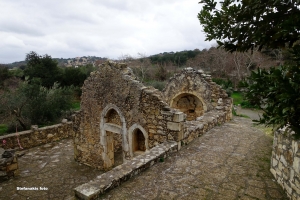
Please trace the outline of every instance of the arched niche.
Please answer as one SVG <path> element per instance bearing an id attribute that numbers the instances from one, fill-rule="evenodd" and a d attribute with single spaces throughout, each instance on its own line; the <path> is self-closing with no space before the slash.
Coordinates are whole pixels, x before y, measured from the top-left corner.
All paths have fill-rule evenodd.
<path id="1" fill-rule="evenodd" d="M 148 139 L 148 134 L 143 127 L 138 124 L 133 124 L 128 130 L 128 136 L 130 153 L 131 157 L 134 157 L 135 154 L 139 154 L 141 153 L 149 150 Z"/>
<path id="2" fill-rule="evenodd" d="M 202 98 L 192 92 L 183 92 L 177 95 L 171 99 L 170 106 L 171 107 L 179 110 L 187 115 L 187 118 L 185 118 L 189 121 L 196 120 L 196 118 L 203 115 L 206 110 L 207 112 L 207 108 Z"/>

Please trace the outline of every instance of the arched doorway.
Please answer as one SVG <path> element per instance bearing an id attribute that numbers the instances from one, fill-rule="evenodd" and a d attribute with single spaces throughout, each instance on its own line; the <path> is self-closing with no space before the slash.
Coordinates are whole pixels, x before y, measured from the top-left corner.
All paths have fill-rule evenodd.
<path id="1" fill-rule="evenodd" d="M 178 95 L 171 101 L 171 105 L 170 106 L 179 110 L 187 115 L 187 120 L 189 121 L 196 120 L 196 118 L 204 114 L 204 106 L 201 100 L 196 96 L 192 94 L 188 93 L 183 93 L 179 95 Z"/>
<path id="2" fill-rule="evenodd" d="M 118 107 L 110 103 L 102 112 L 101 116 L 100 125 L 101 136 L 100 140 L 103 150 L 102 156 L 104 163 L 104 168 L 110 168 L 114 166 L 122 164 L 129 156 L 129 152 L 126 127 L 125 119 Z"/>

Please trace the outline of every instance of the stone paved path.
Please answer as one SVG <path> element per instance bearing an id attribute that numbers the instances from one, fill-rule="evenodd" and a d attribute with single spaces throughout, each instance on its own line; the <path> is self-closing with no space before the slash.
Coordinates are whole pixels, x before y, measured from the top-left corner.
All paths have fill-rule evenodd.
<path id="1" fill-rule="evenodd" d="M 104 172 L 99 171 L 78 163 L 74 161 L 73 144 L 72 140 L 68 139 L 27 150 L 23 156 L 18 159 L 20 171 L 20 176 L 5 182 L 0 183 L 0 200 L 17 199 L 15 200 L 35 199 L 39 200 L 54 199 L 60 200 L 67 199 L 73 199 L 74 194 L 72 189 L 80 185 L 87 182 L 97 176 Z M 47 187 L 49 190 L 35 190 L 31 191 L 17 190 L 17 187 Z"/>
<path id="2" fill-rule="evenodd" d="M 223 125 L 214 128 L 203 136 L 195 140 L 180 151 L 175 153 L 164 162 L 158 164 L 117 188 L 104 195 L 102 199 L 186 199 L 184 200 L 207 199 L 216 200 L 218 199 L 227 200 L 241 199 L 245 200 L 256 199 L 287 199 L 282 189 L 274 181 L 270 171 L 270 159 L 272 142 L 272 138 L 253 127 L 250 119 L 235 117 L 232 121 Z"/>
<path id="3" fill-rule="evenodd" d="M 174 153 L 163 162 L 159 163 L 132 179 L 124 183 L 119 187 L 104 195 L 103 199 L 187 199 L 209 199 L 213 200 L 218 199 L 226 200 L 243 199 L 287 199 L 279 185 L 275 183 L 269 170 L 272 141 L 271 137 L 264 134 L 252 126 L 250 119 L 236 117 L 230 122 L 216 127 L 201 137 L 196 139 L 188 145 L 183 147 L 181 151 Z M 73 158 L 73 146 L 71 140 L 64 140 L 56 143 L 30 149 L 25 155 L 19 158 L 20 169 L 21 173 L 19 177 L 0 184 L 0 199 L 6 200 L 11 199 L 73 199 L 73 188 L 95 178 L 103 172 L 76 163 Z M 47 187 L 48 191 L 17 191 L 15 187 Z"/>

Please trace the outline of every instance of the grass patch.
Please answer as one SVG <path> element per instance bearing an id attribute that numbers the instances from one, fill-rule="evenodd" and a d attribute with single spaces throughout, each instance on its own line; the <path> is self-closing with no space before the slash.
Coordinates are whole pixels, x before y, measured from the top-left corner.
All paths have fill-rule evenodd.
<path id="1" fill-rule="evenodd" d="M 80 101 L 76 101 L 72 102 L 72 109 L 77 110 L 75 111 L 80 110 Z"/>
<path id="2" fill-rule="evenodd" d="M 244 98 L 244 94 L 241 92 L 233 92 L 231 95 L 231 96 L 233 99 L 233 104 L 236 105 L 240 104 L 242 108 L 253 108 L 257 109 L 259 108 L 254 106 Z"/>
<path id="3" fill-rule="evenodd" d="M 231 95 L 231 96 L 233 99 L 233 104 L 236 105 L 241 104 L 244 100 L 244 98 L 243 93 L 239 92 L 233 92 Z"/>
<path id="4" fill-rule="evenodd" d="M 274 137 L 272 136 L 274 136 L 274 132 L 272 127 L 268 127 L 263 124 L 253 124 L 253 126 L 259 129 L 265 133 L 266 135 Z"/>
<path id="5" fill-rule="evenodd" d="M 8 131 L 8 126 L 5 124 L 0 124 L 0 136 L 6 134 Z"/>

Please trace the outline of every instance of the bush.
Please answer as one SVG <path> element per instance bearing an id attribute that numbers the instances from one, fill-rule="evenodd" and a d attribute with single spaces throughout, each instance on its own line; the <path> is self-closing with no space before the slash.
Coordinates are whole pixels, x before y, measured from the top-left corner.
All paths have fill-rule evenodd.
<path id="1" fill-rule="evenodd" d="M 242 101 L 240 105 L 241 105 L 242 108 L 258 108 L 258 107 L 253 105 L 248 101 Z"/>
<path id="2" fill-rule="evenodd" d="M 231 95 L 231 96 L 233 99 L 234 106 L 235 105 L 237 105 L 242 103 L 244 99 L 243 94 L 244 93 L 238 92 L 233 92 Z"/>
<path id="3" fill-rule="evenodd" d="M 249 84 L 250 82 L 249 90 L 246 95 L 247 100 L 253 105 L 258 107 L 264 111 L 263 117 L 257 122 L 261 123 L 265 123 L 267 125 L 272 125 L 276 128 L 281 128 L 287 125 L 294 131 L 299 135 L 300 133 L 300 70 L 299 66 L 281 66 L 277 68 L 273 67 L 268 71 L 264 69 L 258 69 L 257 72 L 253 72 L 249 78 Z"/>
<path id="4" fill-rule="evenodd" d="M 228 95 L 229 96 L 231 96 L 233 92 L 233 84 L 231 80 L 227 79 L 227 80 L 220 78 L 212 78 L 213 81 L 222 87 L 222 89 L 224 89 Z"/>
<path id="5" fill-rule="evenodd" d="M 45 125 L 52 124 L 59 121 L 63 111 L 71 109 L 71 104 L 73 97 L 73 87 L 66 87 L 64 88 L 60 87 L 58 83 L 56 83 L 49 89 L 43 86 L 39 85 L 39 79 L 32 79 L 30 84 L 26 80 L 17 90 L 8 91 L 2 94 L 0 98 L 0 115 L 1 121 L 9 123 L 8 126 L 9 131 L 15 130 L 16 124 L 22 127 L 18 127 L 18 130 L 25 130 L 29 128 L 33 124 L 43 124 Z"/>
<path id="6" fill-rule="evenodd" d="M 227 79 L 227 80 L 220 78 L 212 78 L 213 81 L 219 85 L 224 89 L 231 88 L 233 87 L 233 84 L 231 80 Z"/>
<path id="7" fill-rule="evenodd" d="M 8 126 L 5 124 L 0 124 L 0 136 L 5 134 L 8 133 Z"/>

